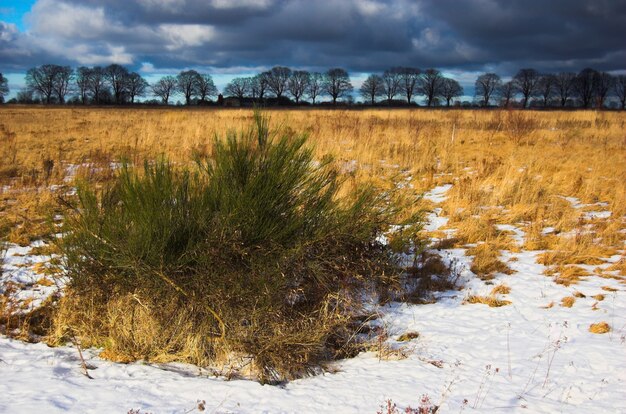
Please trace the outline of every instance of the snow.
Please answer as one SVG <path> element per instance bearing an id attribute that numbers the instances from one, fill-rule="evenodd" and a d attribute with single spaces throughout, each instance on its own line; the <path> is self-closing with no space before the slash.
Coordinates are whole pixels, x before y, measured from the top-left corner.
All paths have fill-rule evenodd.
<path id="1" fill-rule="evenodd" d="M 452 184 L 446 184 L 444 185 L 438 186 L 429 191 L 430 192 L 425 193 L 423 198 L 433 202 L 434 203 L 442 203 L 445 199 L 445 193 L 452 188 Z"/>
<path id="2" fill-rule="evenodd" d="M 440 413 L 474 412 L 567 413 L 624 413 L 626 408 L 626 290 L 623 281 L 590 276 L 569 288 L 555 283 L 552 278 L 543 274 L 545 267 L 536 261 L 541 251 L 503 252 L 501 258 L 516 272 L 511 275 L 498 274 L 494 280 L 485 282 L 475 277 L 468 268 L 471 260 L 461 248 L 438 251 L 446 263 L 454 263 L 463 285 L 462 290 L 443 292 L 436 303 L 421 305 L 393 302 L 379 308 L 380 318 L 374 322 L 388 335 L 382 346 L 396 351 L 400 358 L 385 358 L 375 351 L 365 352 L 351 359 L 335 362 L 327 373 L 290 382 L 282 386 L 263 385 L 249 380 L 225 380 L 197 367 L 183 364 L 113 363 L 99 358 L 97 349 L 83 350 L 92 380 L 83 374 L 77 350 L 69 346 L 51 348 L 42 343 L 31 344 L 0 337 L 0 413 L 128 412 L 131 408 L 153 413 L 193 413 L 199 399 L 206 401 L 206 413 L 375 413 L 388 398 L 402 410 L 407 406 L 418 407 L 423 394 L 428 395 L 433 403 L 441 406 Z M 24 281 L 33 279 L 27 268 L 17 265 L 44 259 L 28 255 L 28 249 L 11 245 L 3 278 Z M 510 293 L 497 297 L 511 301 L 510 305 L 497 308 L 463 302 L 470 295 L 486 296 L 499 283 L 511 287 Z M 425 229 L 432 232 L 448 222 L 441 209 L 433 209 Z M 606 321 L 612 328 L 610 333 L 599 335 L 588 332 L 590 324 Z M 500 225 L 498 229 L 511 232 L 518 244 L 524 243 L 524 230 L 512 225 Z M 440 203 L 451 186 L 433 188 L 427 195 L 431 201 Z M 561 298 L 580 293 L 571 309 L 560 306 Z M 400 343 L 397 337 L 409 331 L 419 332 L 418 338 Z M 607 258 L 607 265 L 620 259 L 620 254 Z M 606 298 L 599 302 L 591 296 L 603 294 Z"/>
<path id="3" fill-rule="evenodd" d="M 608 207 L 609 204 L 605 202 L 600 202 L 589 204 L 585 204 L 581 202 L 578 198 L 574 197 L 561 197 L 569 202 L 573 209 L 581 209 L 594 206 L 599 207 Z M 591 220 L 592 219 L 605 219 L 610 217 L 612 213 L 606 210 L 599 211 L 588 211 L 583 213 L 583 218 Z"/>
<path id="4" fill-rule="evenodd" d="M 611 211 L 589 211 L 584 213 L 584 218 L 589 219 L 606 219 L 610 217 L 612 213 Z"/>
<path id="5" fill-rule="evenodd" d="M 517 227 L 512 225 L 501 224 L 497 224 L 496 227 L 498 230 L 512 233 L 512 237 L 516 242 L 520 246 L 524 244 L 525 236 L 525 232 Z"/>
<path id="6" fill-rule="evenodd" d="M 426 219 L 427 223 L 424 226 L 424 230 L 429 231 L 435 231 L 444 226 L 448 223 L 449 219 L 445 217 L 440 216 L 442 209 L 440 208 L 434 208 L 433 211 L 427 214 Z"/>
<path id="7" fill-rule="evenodd" d="M 37 267 L 47 265 L 53 256 L 32 254 L 33 249 L 40 248 L 46 246 L 42 241 L 35 241 L 30 245 L 25 247 L 13 244 L 9 244 L 5 253 L 3 265 L 0 274 L 0 292 L 2 292 L 9 282 L 16 284 L 20 288 L 12 298 L 19 304 L 26 304 L 25 310 L 31 310 L 40 306 L 46 298 L 63 288 L 65 282 L 61 279 L 44 276 L 41 271 L 37 271 Z M 39 283 L 46 278 L 50 285 Z"/>
<path id="8" fill-rule="evenodd" d="M 421 335 L 407 344 L 408 358 L 399 360 L 380 360 L 374 351 L 335 364 L 335 372 L 294 381 L 282 387 L 266 386 L 247 380 L 230 381 L 209 377 L 197 368 L 180 364 L 155 366 L 139 363 L 123 365 L 98 359 L 96 349 L 85 352 L 93 381 L 82 374 L 77 351 L 69 347 L 49 348 L 43 344 L 31 344 L 0 338 L 0 393 L 0 412 L 25 413 L 43 409 L 47 412 L 126 412 L 132 408 L 158 413 L 181 413 L 194 407 L 197 400 L 207 400 L 207 412 L 311 412 L 374 413 L 383 401 L 390 398 L 400 406 L 418 406 L 421 394 L 428 394 L 436 404 L 442 404 L 442 412 L 457 412 L 465 406 L 468 411 L 485 412 L 623 412 L 626 407 L 626 359 L 625 346 L 626 306 L 623 287 L 616 280 L 589 278 L 567 289 L 541 274 L 543 266 L 536 263 L 537 252 L 507 253 L 505 258 L 518 257 L 509 265 L 519 273 L 509 276 L 500 275 L 494 284 L 507 283 L 512 293 L 505 295 L 512 305 L 494 309 L 484 305 L 463 305 L 463 298 L 470 294 L 486 295 L 493 286 L 474 278 L 466 286 L 465 291 L 449 293 L 437 303 L 426 305 L 392 303 L 380 309 L 383 316 L 379 322 L 390 335 L 389 346 L 401 346 L 394 339 L 406 331 L 417 331 Z M 606 320 L 615 330 L 608 334 L 598 336 L 588 332 L 589 324 Z M 575 291 L 583 292 L 587 298 L 577 298 L 573 308 L 560 307 L 557 301 Z M 456 258 L 468 266 L 462 249 L 445 251 L 449 258 Z M 603 292 L 607 297 L 592 311 L 593 295 Z M 619 289 L 611 293 L 601 289 L 606 285 Z M 552 301 L 557 303 L 549 309 L 543 308 Z"/>

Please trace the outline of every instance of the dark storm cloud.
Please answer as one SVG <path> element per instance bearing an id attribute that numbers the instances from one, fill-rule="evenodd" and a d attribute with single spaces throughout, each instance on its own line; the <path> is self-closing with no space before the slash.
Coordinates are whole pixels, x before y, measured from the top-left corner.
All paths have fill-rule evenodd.
<path id="1" fill-rule="evenodd" d="M 624 58 L 626 31 L 626 2 L 619 0 L 554 0 L 550 1 L 534 0 L 513 0 L 503 1 L 467 0 L 462 2 L 451 0 L 426 0 L 422 3 L 443 28 L 476 47 L 486 51 L 493 62 L 524 64 L 562 68 L 573 65 L 580 66 L 591 64 L 606 69 L 623 69 L 626 65 Z"/>
<path id="2" fill-rule="evenodd" d="M 0 70 L 25 68 L 46 62 L 93 65 L 114 62 L 136 67 L 148 62 L 156 68 L 209 67 L 218 68 L 254 68 L 284 65 L 314 69 L 340 65 L 354 71 L 375 71 L 398 65 L 464 70 L 496 69 L 510 73 L 521 67 L 530 66 L 548 70 L 577 69 L 590 65 L 603 70 L 625 69 L 626 65 L 626 1 L 590 0 L 347 0 L 336 1 L 283 0 L 39 0 L 27 18 L 30 30 L 21 34 L 14 25 L 0 23 Z"/>

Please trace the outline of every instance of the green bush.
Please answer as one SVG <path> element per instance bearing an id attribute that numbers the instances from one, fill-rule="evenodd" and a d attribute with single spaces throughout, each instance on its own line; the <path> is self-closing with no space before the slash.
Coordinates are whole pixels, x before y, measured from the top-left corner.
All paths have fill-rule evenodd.
<path id="1" fill-rule="evenodd" d="M 67 221 L 62 246 L 70 286 L 57 317 L 57 340 L 68 334 L 81 336 L 83 343 L 105 347 L 105 356 L 118 360 L 180 360 L 206 366 L 226 365 L 241 372 L 245 368 L 265 382 L 294 378 L 315 370 L 320 362 L 345 355 L 347 342 L 353 333 L 349 328 L 365 290 L 383 291 L 392 285 L 400 270 L 392 251 L 376 240 L 396 219 L 397 210 L 371 187 L 340 198 L 341 180 L 330 159 L 316 162 L 304 136 L 269 133 L 268 120 L 256 114 L 254 127 L 243 133 L 229 132 L 224 140 L 215 140 L 211 158 L 197 161 L 195 168 L 174 165 L 163 159 L 144 165 L 142 172 L 125 164 L 114 183 L 100 190 L 86 183 L 78 187 L 79 202 Z"/>

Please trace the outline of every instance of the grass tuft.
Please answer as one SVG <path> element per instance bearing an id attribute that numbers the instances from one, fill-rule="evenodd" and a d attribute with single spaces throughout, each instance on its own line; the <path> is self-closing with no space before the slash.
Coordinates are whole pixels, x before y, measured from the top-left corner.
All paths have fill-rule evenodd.
<path id="1" fill-rule="evenodd" d="M 470 295 L 463 303 L 476 304 L 484 304 L 490 307 L 500 307 L 509 305 L 513 302 L 506 300 L 502 300 L 497 298 L 493 296 L 486 296 Z"/>
<path id="2" fill-rule="evenodd" d="M 562 307 L 571 308 L 574 304 L 576 300 L 576 298 L 572 296 L 570 296 L 562 298 L 561 303 L 561 305 Z"/>
<path id="3" fill-rule="evenodd" d="M 496 248 L 491 243 L 487 242 L 468 249 L 465 254 L 469 256 L 474 256 L 470 268 L 470 270 L 483 280 L 490 280 L 494 278 L 496 273 L 512 274 L 513 272 L 508 265 L 507 265 L 499 259 L 500 251 Z"/>
<path id="4" fill-rule="evenodd" d="M 492 295 L 503 294 L 509 294 L 511 290 L 512 289 L 508 286 L 504 284 L 500 284 L 500 285 L 495 286 L 492 290 L 490 294 Z"/>
<path id="5" fill-rule="evenodd" d="M 418 332 L 412 331 L 407 331 L 399 336 L 397 340 L 399 342 L 406 342 L 415 339 L 419 338 L 420 334 Z"/>
<path id="6" fill-rule="evenodd" d="M 607 333 L 611 331 L 611 329 L 610 325 L 606 322 L 598 322 L 600 323 L 591 324 L 589 328 L 589 332 L 596 334 L 602 334 Z"/>

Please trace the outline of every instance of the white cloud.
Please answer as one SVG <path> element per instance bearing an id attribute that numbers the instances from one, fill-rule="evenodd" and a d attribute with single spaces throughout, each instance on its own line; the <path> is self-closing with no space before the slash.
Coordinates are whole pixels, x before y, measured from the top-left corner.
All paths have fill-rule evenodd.
<path id="1" fill-rule="evenodd" d="M 385 6 L 377 1 L 369 0 L 364 0 L 360 1 L 356 1 L 355 5 L 358 11 L 362 14 L 366 16 L 374 16 L 378 14 L 383 10 Z"/>
<path id="2" fill-rule="evenodd" d="M 216 32 L 213 26 L 192 24 L 161 24 L 159 27 L 159 33 L 167 43 L 165 47 L 169 50 L 176 50 L 185 47 L 190 47 L 199 46 L 209 41 L 214 38 Z"/>
<path id="3" fill-rule="evenodd" d="M 423 49 L 433 48 L 439 46 L 441 41 L 441 37 L 439 33 L 436 29 L 430 28 L 424 28 L 420 33 L 420 38 L 413 38 L 412 41 L 413 47 L 418 50 Z"/>
<path id="4" fill-rule="evenodd" d="M 10 42 L 14 40 L 18 36 L 19 32 L 16 25 L 11 23 L 7 23 L 0 20 L 0 42 Z"/>
<path id="5" fill-rule="evenodd" d="M 93 8 L 49 0 L 40 0 L 33 7 L 32 11 L 28 13 L 26 18 L 32 28 L 32 33 L 48 37 L 55 36 L 78 39 L 96 39 L 108 32 L 116 30 L 114 22 L 107 21 L 104 9 L 100 7 Z"/>

